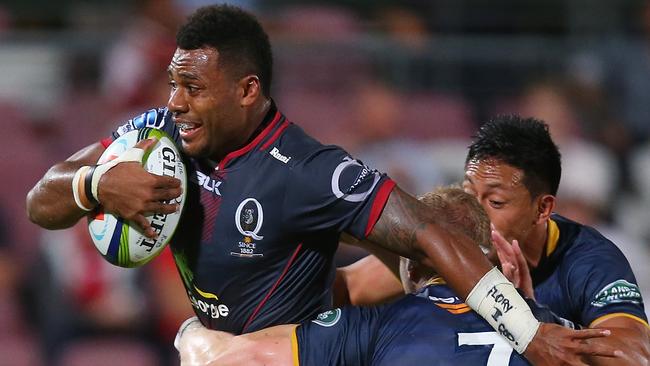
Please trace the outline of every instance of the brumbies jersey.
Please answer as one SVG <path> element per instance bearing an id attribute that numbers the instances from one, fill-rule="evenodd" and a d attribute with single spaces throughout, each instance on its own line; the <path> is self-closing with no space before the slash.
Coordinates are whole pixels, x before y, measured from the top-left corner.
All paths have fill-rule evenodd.
<path id="1" fill-rule="evenodd" d="M 380 215 L 394 184 L 390 179 L 349 156 L 344 150 L 335 146 L 324 146 L 304 133 L 302 129 L 291 123 L 273 106 L 265 118 L 262 131 L 247 145 L 229 154 L 215 165 L 201 160 L 186 158 L 189 185 L 183 216 L 171 243 L 176 263 L 196 313 L 206 327 L 237 333 L 249 332 L 276 324 L 297 323 L 312 318 L 321 311 L 332 306 L 330 289 L 334 276 L 333 258 L 342 230 L 362 239 L 369 234 Z M 149 110 L 119 128 L 113 133 L 114 138 L 134 128 L 151 127 L 162 129 L 178 140 L 178 132 L 167 109 Z"/>
<path id="2" fill-rule="evenodd" d="M 626 316 L 647 324 L 642 297 L 634 275 L 628 262 L 620 250 L 611 242 L 594 229 L 569 220 L 557 214 L 552 214 L 548 227 L 548 240 L 545 254 L 536 269 L 531 272 L 536 300 L 540 303 L 547 305 L 557 315 L 587 327 L 596 321 L 619 315 Z"/>
<path id="3" fill-rule="evenodd" d="M 328 311 L 319 315 L 314 321 L 297 326 L 294 335 L 294 365 L 308 366 L 317 365 L 371 365 L 376 366 L 469 365 L 517 366 L 530 364 L 510 346 L 489 324 L 465 304 L 445 285 L 429 285 L 416 294 L 408 295 L 392 304 L 376 307 L 350 307 Z"/>

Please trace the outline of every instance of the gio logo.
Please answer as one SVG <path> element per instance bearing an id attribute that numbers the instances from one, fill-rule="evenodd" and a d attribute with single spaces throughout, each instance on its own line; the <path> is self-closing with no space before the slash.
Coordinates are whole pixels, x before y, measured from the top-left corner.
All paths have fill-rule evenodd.
<path id="1" fill-rule="evenodd" d="M 263 236 L 259 235 L 263 222 L 263 210 L 261 204 L 254 198 L 247 198 L 240 203 L 235 214 L 235 224 L 238 230 L 244 237 L 238 244 L 238 251 L 231 251 L 230 255 L 241 257 L 262 257 L 263 253 L 257 252 L 256 243 L 252 240 L 262 240 Z"/>

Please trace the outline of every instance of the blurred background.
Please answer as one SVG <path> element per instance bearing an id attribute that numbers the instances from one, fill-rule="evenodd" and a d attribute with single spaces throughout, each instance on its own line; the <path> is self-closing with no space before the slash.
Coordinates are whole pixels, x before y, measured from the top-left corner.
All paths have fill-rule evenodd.
<path id="1" fill-rule="evenodd" d="M 406 189 L 418 195 L 437 185 L 460 181 L 469 138 L 480 124 L 495 114 L 515 112 L 547 121 L 564 157 L 558 212 L 596 227 L 618 244 L 630 260 L 646 297 L 650 296 L 650 24 L 650 2 L 643 0 L 415 0 L 257 1 L 232 1 L 257 15 L 270 35 L 275 55 L 274 98 L 287 117 L 324 142 L 339 144 L 369 165 L 389 173 Z M 48 168 L 89 143 L 107 136 L 117 124 L 144 110 L 167 103 L 166 67 L 175 47 L 174 33 L 180 21 L 205 0 L 4 0 L 0 6 L 0 126 L 6 138 L 0 148 L 0 165 L 4 177 L 0 197 L 0 365 L 113 365 L 118 357 L 122 365 L 177 365 L 171 342 L 179 323 L 192 312 L 168 252 L 140 270 L 123 270 L 106 264 L 90 245 L 84 223 L 67 231 L 44 231 L 29 223 L 24 212 L 25 195 Z M 363 253 L 346 250 L 339 259 L 343 265 Z"/>

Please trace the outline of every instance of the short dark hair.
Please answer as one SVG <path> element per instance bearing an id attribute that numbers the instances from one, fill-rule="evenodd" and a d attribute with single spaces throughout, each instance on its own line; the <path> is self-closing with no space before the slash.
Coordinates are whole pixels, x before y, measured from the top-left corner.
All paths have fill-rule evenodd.
<path id="1" fill-rule="evenodd" d="M 267 34 L 254 16 L 239 8 L 229 5 L 222 4 L 202 7 L 198 8 L 179 29 L 176 36 L 177 47 L 186 50 L 193 50 L 210 46 L 219 52 L 219 65 L 227 67 L 239 78 L 249 74 L 256 74 L 260 81 L 262 92 L 266 97 L 270 96 L 270 89 L 273 63 L 270 42 Z"/>
<path id="2" fill-rule="evenodd" d="M 557 194 L 561 173 L 561 155 L 549 132 L 548 126 L 545 122 L 532 118 L 523 118 L 517 115 L 503 115 L 492 119 L 481 126 L 472 143 L 469 147 L 469 151 L 466 159 L 466 164 L 473 160 L 480 160 L 488 158 L 494 158 L 523 171 L 524 175 L 523 183 L 533 198 L 543 193 Z"/>

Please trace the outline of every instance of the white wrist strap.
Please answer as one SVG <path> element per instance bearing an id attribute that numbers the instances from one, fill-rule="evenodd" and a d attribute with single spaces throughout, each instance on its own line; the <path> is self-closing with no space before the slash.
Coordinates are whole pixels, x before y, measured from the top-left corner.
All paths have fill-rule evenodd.
<path id="1" fill-rule="evenodd" d="M 99 203 L 98 194 L 98 185 L 101 177 L 109 170 L 118 164 L 124 162 L 137 162 L 141 163 L 144 155 L 144 150 L 138 148 L 132 147 L 124 152 L 116 158 L 103 164 L 97 166 L 94 171 L 92 177 L 91 183 L 91 187 L 92 197 Z"/>
<path id="2" fill-rule="evenodd" d="M 77 206 L 81 209 L 85 211 L 90 211 L 93 209 L 93 205 L 86 194 L 87 190 L 86 183 L 86 176 L 92 167 L 88 166 L 83 166 L 76 171 L 72 181 L 72 189 L 74 200 Z"/>
<path id="3" fill-rule="evenodd" d="M 512 283 L 495 267 L 484 275 L 467 297 L 466 303 L 486 320 L 497 332 L 503 336 L 518 353 L 523 353 L 535 335 L 540 325 L 524 300 L 518 293 Z"/>
<path id="4" fill-rule="evenodd" d="M 201 326 L 201 324 L 198 318 L 199 317 L 194 316 L 194 317 L 189 318 L 184 321 L 179 328 L 174 340 L 174 346 L 180 353 L 180 341 L 182 337 L 184 332 L 192 325 L 196 323 L 199 323 L 195 325 L 197 326 Z"/>

